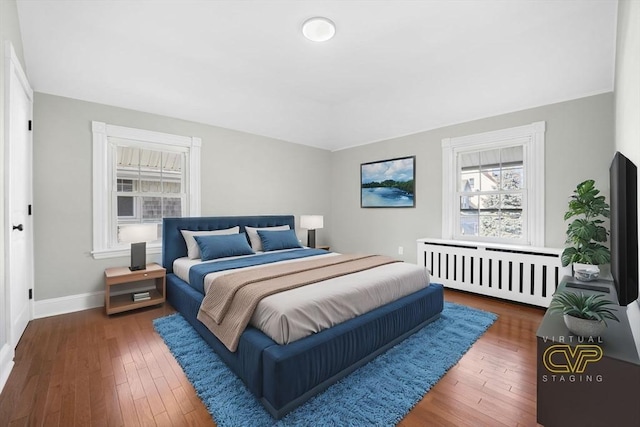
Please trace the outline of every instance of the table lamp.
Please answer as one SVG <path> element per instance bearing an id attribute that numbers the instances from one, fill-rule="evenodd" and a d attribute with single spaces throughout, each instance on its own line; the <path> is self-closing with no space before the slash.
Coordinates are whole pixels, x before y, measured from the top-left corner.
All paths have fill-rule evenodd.
<path id="1" fill-rule="evenodd" d="M 316 247 L 315 230 L 323 228 L 323 215 L 301 215 L 300 226 L 304 229 L 308 229 L 308 239 L 307 246 L 314 248 Z"/>
<path id="2" fill-rule="evenodd" d="M 157 240 L 157 224 L 131 224 L 119 226 L 119 241 L 123 243 L 131 243 L 131 264 L 129 268 L 132 271 L 142 270 L 146 269 L 146 242 Z"/>

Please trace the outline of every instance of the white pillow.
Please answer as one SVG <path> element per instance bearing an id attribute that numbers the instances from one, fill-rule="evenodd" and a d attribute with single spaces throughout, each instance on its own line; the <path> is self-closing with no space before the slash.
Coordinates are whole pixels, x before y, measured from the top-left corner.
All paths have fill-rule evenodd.
<path id="1" fill-rule="evenodd" d="M 287 230 L 291 229 L 289 225 L 285 225 L 281 226 L 267 227 L 260 228 L 256 228 L 245 226 L 245 230 L 250 239 L 251 246 L 254 251 L 263 251 L 261 239 L 257 231 L 260 230 L 268 230 L 272 231 Z"/>
<path id="2" fill-rule="evenodd" d="M 180 230 L 182 234 L 186 244 L 188 252 L 188 259 L 197 259 L 201 258 L 199 247 L 194 237 L 195 236 L 221 235 L 238 234 L 239 232 L 239 226 L 238 226 L 227 229 L 216 230 L 208 231 L 202 231 Z"/>

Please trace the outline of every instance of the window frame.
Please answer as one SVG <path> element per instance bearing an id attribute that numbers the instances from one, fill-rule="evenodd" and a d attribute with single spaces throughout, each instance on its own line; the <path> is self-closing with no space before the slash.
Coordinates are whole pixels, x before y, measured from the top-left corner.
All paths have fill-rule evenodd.
<path id="1" fill-rule="evenodd" d="M 498 243 L 502 243 L 513 246 L 527 246 L 544 247 L 545 218 L 544 197 L 544 151 L 546 126 L 544 120 L 527 125 L 459 137 L 442 139 L 442 171 L 443 185 L 442 208 L 442 238 L 452 240 L 467 240 Z M 460 216 L 458 182 L 460 167 L 457 160 L 460 153 L 490 150 L 522 145 L 523 149 L 523 223 L 524 235 L 522 239 L 506 239 L 489 237 L 462 235 L 459 230 Z"/>
<path id="2" fill-rule="evenodd" d="M 113 196 L 113 184 L 116 180 L 115 153 L 110 148 L 109 138 L 115 138 L 130 141 L 132 145 L 148 148 L 182 151 L 186 153 L 186 166 L 185 181 L 187 200 L 185 204 L 185 216 L 199 216 L 201 208 L 201 190 L 200 173 L 201 139 L 197 137 L 189 137 L 107 124 L 103 122 L 92 121 L 93 147 L 93 249 L 91 253 L 94 259 L 100 259 L 129 256 L 130 252 L 130 245 L 117 244 L 117 231 L 112 229 L 114 223 L 117 224 L 117 198 Z M 162 247 L 161 242 L 147 243 L 147 254 L 160 254 Z"/>

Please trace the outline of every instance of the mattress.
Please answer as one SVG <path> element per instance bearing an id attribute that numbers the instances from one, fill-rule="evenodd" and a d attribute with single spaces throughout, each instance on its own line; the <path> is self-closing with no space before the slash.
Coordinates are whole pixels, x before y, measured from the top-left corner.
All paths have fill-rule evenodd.
<path id="1" fill-rule="evenodd" d="M 424 288 L 429 285 L 429 276 L 424 268 L 411 264 L 398 262 L 324 281 L 272 295 L 262 300 L 258 305 L 249 323 L 279 344 L 287 344 L 316 333 L 368 312 Z M 189 279 L 189 269 L 201 261 L 179 258 L 174 261 L 173 272 L 186 283 Z M 205 278 L 204 289 L 212 292 L 211 284 L 215 278 L 227 272 L 209 273 Z M 281 263 L 297 262 L 318 257 L 334 256 L 335 252 L 301 259 L 277 261 Z M 230 271 L 259 268 L 258 265 Z M 247 255 L 252 258 L 257 255 Z"/>

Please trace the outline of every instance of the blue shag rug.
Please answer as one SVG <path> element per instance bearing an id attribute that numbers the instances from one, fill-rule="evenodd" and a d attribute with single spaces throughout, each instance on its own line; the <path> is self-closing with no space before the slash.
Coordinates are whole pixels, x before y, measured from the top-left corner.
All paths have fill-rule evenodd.
<path id="1" fill-rule="evenodd" d="M 365 426 L 394 426 L 417 404 L 430 389 L 466 352 L 497 318 L 495 314 L 452 303 L 446 302 L 441 317 L 327 389 L 290 413 L 280 420 L 273 419 L 237 376 L 230 371 L 224 363 L 180 314 L 175 314 L 154 320 L 154 326 L 177 360 L 217 424 L 222 427 L 251 426 Z"/>

